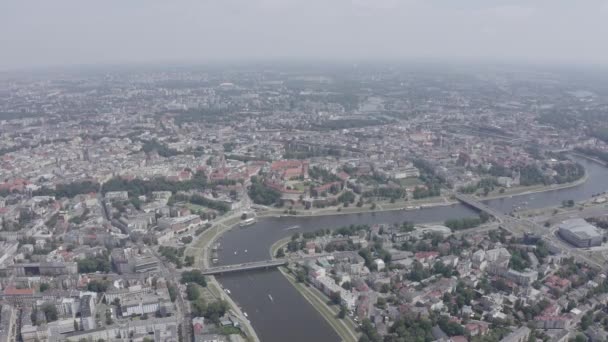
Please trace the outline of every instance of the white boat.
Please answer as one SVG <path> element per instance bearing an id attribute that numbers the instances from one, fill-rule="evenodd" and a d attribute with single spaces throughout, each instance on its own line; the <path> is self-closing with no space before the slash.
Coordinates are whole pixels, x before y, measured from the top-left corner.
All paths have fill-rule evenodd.
<path id="1" fill-rule="evenodd" d="M 249 218 L 244 220 L 240 223 L 241 228 L 242 227 L 244 227 L 255 224 L 256 223 L 256 219 L 254 218 Z"/>
<path id="2" fill-rule="evenodd" d="M 269 294 L 268 295 L 269 299 L 272 301 L 274 301 L 273 297 Z"/>
<path id="3" fill-rule="evenodd" d="M 293 225 L 295 226 L 291 226 L 287 228 L 284 229 L 286 230 L 295 230 L 300 228 L 300 226 L 298 225 Z"/>
<path id="4" fill-rule="evenodd" d="M 248 316 L 246 312 L 243 312 L 244 315 L 247 319 Z"/>

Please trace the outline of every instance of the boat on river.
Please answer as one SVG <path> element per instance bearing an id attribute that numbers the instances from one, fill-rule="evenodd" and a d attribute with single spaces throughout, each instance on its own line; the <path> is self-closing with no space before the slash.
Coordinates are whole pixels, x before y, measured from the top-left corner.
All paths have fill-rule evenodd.
<path id="1" fill-rule="evenodd" d="M 250 218 L 243 220 L 240 224 L 239 223 L 240 227 L 246 227 L 255 224 L 257 222 L 255 218 Z"/>

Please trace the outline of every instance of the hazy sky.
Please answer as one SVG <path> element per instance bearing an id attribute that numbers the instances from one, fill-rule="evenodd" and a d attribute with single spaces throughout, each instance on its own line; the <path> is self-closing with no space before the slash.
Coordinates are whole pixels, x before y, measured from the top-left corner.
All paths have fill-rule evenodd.
<path id="1" fill-rule="evenodd" d="M 228 59 L 232 61 L 275 59 L 386 60 L 417 59 L 491 59 L 538 62 L 567 62 L 608 64 L 608 0 L 303 0 L 31 0 L 0 0 L 0 70 L 37 66 L 105 63 L 172 62 L 202 62 Z"/>

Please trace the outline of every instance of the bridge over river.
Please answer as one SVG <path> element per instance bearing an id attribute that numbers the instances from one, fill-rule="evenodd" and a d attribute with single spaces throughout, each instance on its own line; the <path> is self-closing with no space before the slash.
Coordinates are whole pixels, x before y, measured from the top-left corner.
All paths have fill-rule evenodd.
<path id="1" fill-rule="evenodd" d="M 274 268 L 286 265 L 290 262 L 300 262 L 319 258 L 332 255 L 332 253 L 321 253 L 313 256 L 307 256 L 284 258 L 280 258 L 250 262 L 238 264 L 217 266 L 201 270 L 202 275 L 215 275 L 220 274 L 254 270 L 261 269 L 267 269 Z"/>
<path id="2" fill-rule="evenodd" d="M 281 258 L 281 259 L 266 260 L 239 264 L 218 266 L 209 268 L 202 270 L 202 275 L 214 275 L 219 274 L 253 270 L 262 269 L 266 269 L 273 268 L 285 265 L 288 263 L 288 259 Z"/>
<path id="3" fill-rule="evenodd" d="M 477 210 L 485 213 L 495 218 L 498 223 L 500 228 L 505 230 L 512 234 L 521 236 L 525 233 L 533 233 L 541 237 L 554 251 L 573 256 L 578 260 L 591 266 L 600 269 L 604 269 L 605 265 L 593 259 L 583 251 L 576 248 L 563 241 L 556 236 L 553 231 L 545 227 L 540 226 L 539 224 L 528 219 L 520 219 L 510 216 L 508 216 L 469 196 L 457 193 L 455 196 L 461 202 Z"/>

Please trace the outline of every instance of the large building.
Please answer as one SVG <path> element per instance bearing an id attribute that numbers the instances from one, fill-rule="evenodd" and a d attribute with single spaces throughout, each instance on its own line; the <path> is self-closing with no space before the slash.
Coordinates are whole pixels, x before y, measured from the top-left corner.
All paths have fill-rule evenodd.
<path id="1" fill-rule="evenodd" d="M 150 314 L 154 313 L 160 309 L 161 304 L 162 300 L 158 296 L 150 294 L 142 294 L 142 295 L 125 298 L 121 302 L 121 309 L 123 317 L 129 317 L 133 315 L 137 315 Z"/>
<path id="2" fill-rule="evenodd" d="M 515 282 L 520 285 L 529 286 L 538 279 L 538 272 L 533 270 L 526 269 L 526 270 L 521 272 L 509 268 L 505 276 L 509 279 Z"/>
<path id="3" fill-rule="evenodd" d="M 90 295 L 85 295 L 80 298 L 79 308 L 80 316 L 80 326 L 82 330 L 90 330 L 96 328 L 95 315 L 95 298 Z"/>
<path id="4" fill-rule="evenodd" d="M 293 160 L 281 160 L 279 161 L 274 161 L 271 165 L 271 171 L 277 174 L 282 179 L 287 180 L 300 177 L 308 178 L 308 172 L 309 164 L 307 161 Z"/>
<path id="5" fill-rule="evenodd" d="M 169 218 L 162 218 L 158 220 L 158 226 L 163 229 L 171 230 L 175 234 L 180 234 L 185 232 L 203 223 L 198 215 L 187 215 L 185 216 Z"/>
<path id="6" fill-rule="evenodd" d="M 77 341 L 82 340 L 93 341 L 97 341 L 101 339 L 107 341 L 128 341 L 126 340 L 141 341 L 147 337 L 159 342 L 173 342 L 178 341 L 178 323 L 176 317 L 172 317 L 156 318 L 152 318 L 145 320 L 128 320 L 109 326 L 83 331 L 75 331 L 64 333 L 66 335 L 62 335 L 58 332 L 50 334 L 49 340 L 54 341 Z"/>
<path id="7" fill-rule="evenodd" d="M 39 263 L 23 263 L 15 264 L 8 266 L 8 270 L 13 272 L 12 273 L 17 276 L 36 276 L 40 275 L 51 276 L 56 276 L 70 274 L 77 274 L 77 262 L 41 262 Z"/>
<path id="8" fill-rule="evenodd" d="M 564 221 L 559 226 L 559 234 L 564 240 L 577 247 L 589 247 L 602 245 L 602 234 L 597 228 L 583 219 L 578 218 Z"/>
<path id="9" fill-rule="evenodd" d="M 40 298 L 40 294 L 35 294 L 34 290 L 30 288 L 22 289 L 18 289 L 13 287 L 9 287 L 4 289 L 4 291 L 2 295 L 2 299 L 7 303 L 18 305 L 31 303 Z"/>

